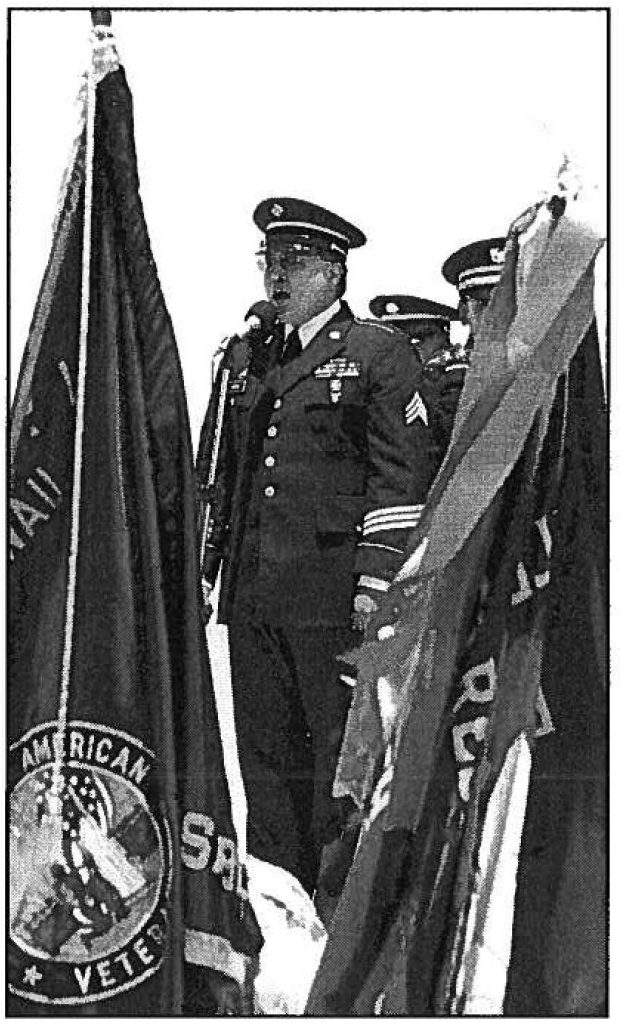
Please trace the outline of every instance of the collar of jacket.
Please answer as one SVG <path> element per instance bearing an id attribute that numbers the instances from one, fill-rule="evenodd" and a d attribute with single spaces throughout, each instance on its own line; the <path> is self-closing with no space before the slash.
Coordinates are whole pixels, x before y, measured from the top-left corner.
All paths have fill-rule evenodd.
<path id="1" fill-rule="evenodd" d="M 269 373 L 266 381 L 278 397 L 292 388 L 301 380 L 312 374 L 315 369 L 335 356 L 345 347 L 348 333 L 354 321 L 353 315 L 348 305 L 343 301 L 341 307 L 333 318 L 326 323 L 318 333 L 303 350 L 300 356 L 283 367 L 277 367 Z"/>

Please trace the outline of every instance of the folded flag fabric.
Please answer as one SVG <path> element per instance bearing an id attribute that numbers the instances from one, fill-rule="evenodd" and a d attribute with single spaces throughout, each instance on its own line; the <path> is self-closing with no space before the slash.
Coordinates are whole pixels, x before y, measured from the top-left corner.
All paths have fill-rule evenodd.
<path id="1" fill-rule="evenodd" d="M 464 387 L 451 444 L 409 548 L 409 556 L 385 598 L 376 625 L 376 638 L 349 657 L 359 675 L 333 791 L 352 797 L 367 816 L 353 865 L 333 919 L 327 945 L 306 1006 L 309 1013 L 426 1015 L 480 1012 L 478 980 L 490 947 L 506 952 L 488 992 L 487 1012 L 538 1013 L 589 1012 L 605 1003 L 604 906 L 605 680 L 605 414 L 593 302 L 593 262 L 603 240 L 581 215 L 580 199 L 565 195 L 527 211 L 508 230 L 505 269 L 487 310 Z M 490 936 L 499 884 L 506 886 L 505 934 Z M 575 975 L 562 983 L 561 943 L 572 943 Z M 554 924 L 548 935 L 534 902 L 546 888 L 545 914 Z M 587 927 L 580 927 L 570 900 L 576 890 Z M 552 836 L 551 820 L 561 811 L 562 839 Z M 566 784 L 549 786 L 548 764 Z M 594 872 L 579 890 L 589 860 Z M 540 865 L 536 862 L 537 839 L 545 852 Z M 524 835 L 518 871 L 514 858 Z M 539 970 L 532 974 L 532 956 L 538 956 Z"/>

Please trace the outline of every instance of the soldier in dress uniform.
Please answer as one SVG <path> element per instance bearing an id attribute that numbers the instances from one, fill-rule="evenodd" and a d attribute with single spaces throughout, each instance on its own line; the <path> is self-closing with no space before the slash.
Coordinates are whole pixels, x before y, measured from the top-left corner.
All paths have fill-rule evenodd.
<path id="1" fill-rule="evenodd" d="M 272 198 L 258 204 L 253 219 L 265 236 L 260 254 L 267 297 L 278 312 L 274 331 L 244 346 L 241 357 L 228 359 L 231 373 L 216 486 L 206 495 L 211 518 L 202 566 L 207 585 L 212 585 L 223 562 L 219 618 L 229 625 L 232 682 L 240 761 L 248 799 L 248 852 L 290 870 L 311 893 L 314 889 L 321 847 L 338 831 L 338 813 L 330 792 L 351 691 L 340 679 L 338 655 L 352 649 L 402 561 L 407 533 L 420 519 L 431 477 L 426 424 L 416 403 L 422 375 L 419 361 L 404 335 L 390 326 L 357 319 L 344 300 L 347 253 L 367 240 L 361 231 L 340 217 L 312 203 L 290 198 Z M 219 393 L 216 387 L 203 429 L 198 462 L 199 487 L 205 479 Z"/>
<path id="2" fill-rule="evenodd" d="M 470 334 L 467 344 L 468 349 L 472 349 L 481 317 L 489 302 L 494 288 L 500 278 L 504 262 L 505 237 L 497 237 L 472 242 L 451 254 L 442 267 L 442 274 L 449 283 L 457 287 L 459 295 L 459 317 L 462 323 L 470 327 Z"/>
<path id="3" fill-rule="evenodd" d="M 457 406 L 469 360 L 468 354 L 462 346 L 452 345 L 450 341 L 450 323 L 458 318 L 458 310 L 432 300 L 410 295 L 378 295 L 369 303 L 370 311 L 380 322 L 399 327 L 410 339 L 421 364 L 423 375 L 423 383 L 420 400 L 425 407 L 421 413 L 428 425 L 434 469 L 438 470 L 449 444 Z"/>

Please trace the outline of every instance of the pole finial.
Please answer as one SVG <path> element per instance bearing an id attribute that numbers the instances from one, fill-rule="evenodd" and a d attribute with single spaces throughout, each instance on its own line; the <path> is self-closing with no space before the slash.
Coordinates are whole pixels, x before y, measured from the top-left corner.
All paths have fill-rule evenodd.
<path id="1" fill-rule="evenodd" d="M 91 10 L 91 19 L 94 27 L 100 25 L 108 27 L 111 25 L 111 17 L 112 13 L 110 9 L 106 8 L 95 8 Z"/>

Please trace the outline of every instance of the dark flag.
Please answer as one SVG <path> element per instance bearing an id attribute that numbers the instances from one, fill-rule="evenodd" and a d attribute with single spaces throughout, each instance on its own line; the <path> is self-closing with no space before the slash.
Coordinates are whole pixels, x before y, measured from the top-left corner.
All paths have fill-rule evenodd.
<path id="1" fill-rule="evenodd" d="M 9 689 L 10 900 L 8 978 L 11 1014 L 170 1015 L 195 1010 L 215 1012 L 214 991 L 230 982 L 240 991 L 250 978 L 261 940 L 248 900 L 244 866 L 239 863 L 200 608 L 193 467 L 187 409 L 178 351 L 156 272 L 139 193 L 130 92 L 106 29 L 96 30 L 107 71 L 96 87 L 91 77 L 83 127 L 61 198 L 54 240 L 21 369 L 11 422 Z"/>
<path id="2" fill-rule="evenodd" d="M 313 1014 L 401 1015 L 502 1014 L 529 1014 L 601 1012 L 605 999 L 605 567 L 605 417 L 592 297 L 593 261 L 601 241 L 581 218 L 579 200 L 559 201 L 530 210 L 509 231 L 505 269 L 485 318 L 459 408 L 453 441 L 431 494 L 425 519 L 414 536 L 412 553 L 388 595 L 376 641 L 365 644 L 356 659 L 360 676 L 339 765 L 335 792 L 352 796 L 367 813 L 361 837 L 306 1010 Z M 564 974 L 568 946 L 572 974 Z"/>
<path id="3" fill-rule="evenodd" d="M 607 435 L 599 352 L 595 330 L 591 330 L 572 361 L 566 384 L 567 400 L 563 487 L 553 527 L 545 646 L 540 679 L 549 715 L 549 733 L 533 750 L 531 777 L 517 879 L 514 923 L 504 1011 L 507 1015 L 605 1015 L 607 951 L 607 819 L 606 778 L 608 754 L 606 712 L 607 671 L 606 598 L 607 563 Z"/>

